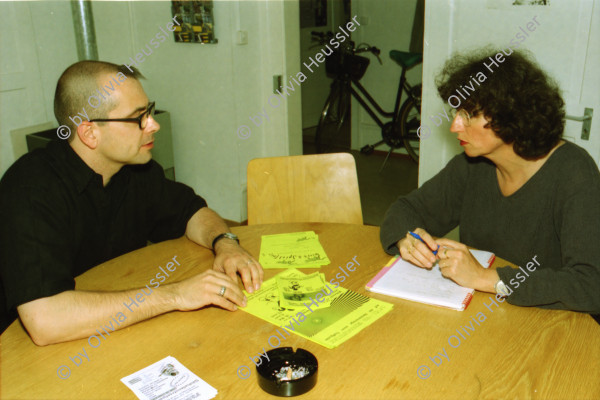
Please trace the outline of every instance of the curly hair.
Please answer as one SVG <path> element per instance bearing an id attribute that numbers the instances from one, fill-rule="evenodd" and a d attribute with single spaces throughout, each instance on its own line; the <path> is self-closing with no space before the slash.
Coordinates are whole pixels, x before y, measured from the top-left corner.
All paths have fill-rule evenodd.
<path id="1" fill-rule="evenodd" d="M 565 119 L 564 103 L 557 83 L 546 74 L 528 54 L 521 50 L 517 51 L 508 48 L 500 52 L 486 47 L 465 55 L 457 54 L 448 60 L 435 81 L 439 94 L 451 107 L 462 109 L 475 116 L 482 114 L 488 121 L 484 128 L 491 128 L 504 143 L 513 144 L 514 153 L 525 159 L 534 160 L 543 157 L 560 141 L 564 129 Z"/>

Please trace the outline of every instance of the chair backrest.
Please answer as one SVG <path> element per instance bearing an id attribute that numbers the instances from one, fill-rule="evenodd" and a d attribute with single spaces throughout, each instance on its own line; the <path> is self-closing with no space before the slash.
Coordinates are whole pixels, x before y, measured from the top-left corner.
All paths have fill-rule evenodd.
<path id="1" fill-rule="evenodd" d="M 362 214 L 355 161 L 350 153 L 337 153 L 335 154 L 324 154 L 253 159 L 249 162 L 247 171 L 248 225 L 257 224 L 300 222 L 330 222 L 363 224 Z"/>

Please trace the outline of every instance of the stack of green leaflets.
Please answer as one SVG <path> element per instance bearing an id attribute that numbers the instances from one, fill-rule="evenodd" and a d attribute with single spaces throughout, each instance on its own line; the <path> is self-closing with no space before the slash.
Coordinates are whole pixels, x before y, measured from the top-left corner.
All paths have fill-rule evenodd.
<path id="1" fill-rule="evenodd" d="M 319 241 L 318 236 L 314 231 L 308 231 L 306 232 L 301 232 L 262 236 L 260 254 L 259 260 L 263 268 L 318 268 L 323 265 L 329 265 L 330 261 Z"/>
<path id="2" fill-rule="evenodd" d="M 276 278 L 279 294 L 279 303 L 281 307 L 288 309 L 302 308 L 306 302 L 310 303 L 312 298 L 323 291 L 328 292 L 326 285 L 325 278 L 323 273 L 315 272 L 309 275 L 295 276 L 277 276 Z M 319 307 L 325 308 L 330 306 L 332 298 L 328 296 L 323 299 Z"/>

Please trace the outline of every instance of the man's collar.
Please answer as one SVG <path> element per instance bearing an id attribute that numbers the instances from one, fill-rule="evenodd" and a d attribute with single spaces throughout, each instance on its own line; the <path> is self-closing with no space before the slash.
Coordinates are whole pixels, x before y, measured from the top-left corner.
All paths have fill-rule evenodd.
<path id="1" fill-rule="evenodd" d="M 103 179 L 101 175 L 97 173 L 83 161 L 80 157 L 72 148 L 67 141 L 60 141 L 54 140 L 49 145 L 50 152 L 60 159 L 64 160 L 64 164 L 68 170 L 68 176 L 73 182 L 78 193 L 82 193 L 90 183 L 92 180 L 97 182 L 102 188 L 103 184 Z M 121 168 L 121 170 L 111 178 L 111 182 L 119 175 L 124 174 L 128 174 L 127 168 Z"/>

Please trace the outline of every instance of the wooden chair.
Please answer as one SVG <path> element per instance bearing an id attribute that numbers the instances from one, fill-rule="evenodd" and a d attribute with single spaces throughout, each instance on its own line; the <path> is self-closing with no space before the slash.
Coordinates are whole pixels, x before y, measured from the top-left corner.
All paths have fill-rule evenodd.
<path id="1" fill-rule="evenodd" d="M 249 162 L 247 173 L 248 225 L 259 224 L 298 222 L 330 222 L 363 224 L 355 161 L 350 153 L 338 153 L 253 159 Z"/>

